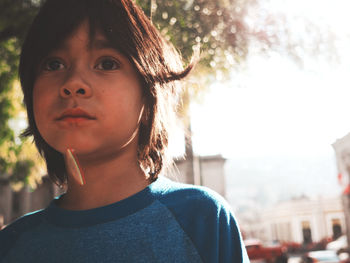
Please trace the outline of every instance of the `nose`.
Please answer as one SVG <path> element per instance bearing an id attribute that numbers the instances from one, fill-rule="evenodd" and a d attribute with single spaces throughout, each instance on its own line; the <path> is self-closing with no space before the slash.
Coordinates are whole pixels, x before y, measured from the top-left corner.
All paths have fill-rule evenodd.
<path id="1" fill-rule="evenodd" d="M 62 86 L 60 90 L 60 96 L 63 98 L 77 97 L 84 98 L 88 98 L 92 96 L 92 89 L 90 85 L 80 74 L 74 73 L 66 79 L 65 83 Z"/>

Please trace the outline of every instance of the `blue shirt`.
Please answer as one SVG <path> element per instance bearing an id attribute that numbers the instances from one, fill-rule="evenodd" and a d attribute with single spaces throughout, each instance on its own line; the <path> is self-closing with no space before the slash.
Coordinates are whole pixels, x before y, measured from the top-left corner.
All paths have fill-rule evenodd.
<path id="1" fill-rule="evenodd" d="M 176 183 L 164 178 L 160 178 L 140 192 L 128 198 L 110 205 L 93 209 L 76 211 L 62 209 L 56 205 L 54 199 L 46 209 L 23 216 L 0 232 L 0 263 L 14 262 L 18 263 L 43 262 L 82 262 L 86 263 L 95 262 L 208 262 L 249 262 L 236 221 L 226 201 L 216 193 L 204 187 Z"/>

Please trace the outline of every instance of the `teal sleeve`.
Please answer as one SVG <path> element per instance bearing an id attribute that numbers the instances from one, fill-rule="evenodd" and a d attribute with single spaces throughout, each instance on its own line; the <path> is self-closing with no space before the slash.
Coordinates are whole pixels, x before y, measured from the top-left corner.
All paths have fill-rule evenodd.
<path id="1" fill-rule="evenodd" d="M 203 188 L 191 188 L 166 195 L 166 198 L 161 200 L 174 215 L 183 229 L 191 239 L 194 245 L 197 249 L 203 261 L 210 263 L 218 262 L 223 263 L 230 262 L 245 263 L 249 262 L 237 223 L 234 217 L 231 209 L 225 200 L 220 196 L 211 190 Z"/>

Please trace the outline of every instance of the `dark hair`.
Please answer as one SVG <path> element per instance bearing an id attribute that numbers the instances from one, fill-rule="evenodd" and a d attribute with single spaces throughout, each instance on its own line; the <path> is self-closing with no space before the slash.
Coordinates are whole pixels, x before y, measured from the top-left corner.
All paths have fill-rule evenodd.
<path id="1" fill-rule="evenodd" d="M 20 59 L 19 72 L 29 123 L 28 127 L 21 136 L 29 136 L 33 135 L 35 143 L 40 153 L 46 160 L 48 174 L 58 185 L 67 182 L 67 177 L 63 155 L 47 144 L 40 134 L 35 122 L 33 110 L 33 86 L 35 82 L 39 65 L 44 58 L 52 51 L 59 47 L 65 39 L 70 36 L 79 25 L 85 20 L 89 21 L 90 39 L 93 40 L 96 30 L 101 31 L 107 39 L 115 48 L 129 59 L 139 74 L 144 95 L 147 102 L 147 124 L 141 124 L 140 129 L 138 156 L 139 165 L 149 174 L 150 181 L 155 180 L 165 165 L 166 151 L 168 144 L 168 122 L 174 114 L 175 101 L 179 87 L 177 82 L 185 77 L 192 70 L 193 62 L 184 70 L 180 56 L 173 46 L 165 41 L 149 19 L 139 7 L 131 0 L 47 0 L 40 9 L 30 28 L 23 45 Z"/>

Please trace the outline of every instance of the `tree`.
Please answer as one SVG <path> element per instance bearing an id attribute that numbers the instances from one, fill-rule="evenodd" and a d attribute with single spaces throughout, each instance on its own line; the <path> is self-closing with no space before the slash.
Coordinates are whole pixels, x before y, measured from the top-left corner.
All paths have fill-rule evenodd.
<path id="1" fill-rule="evenodd" d="M 6 41 L 6 40 L 14 38 L 22 41 L 29 26 L 33 18 L 37 12 L 41 1 L 39 0 L 0 0 L 0 42 Z"/>
<path id="2" fill-rule="evenodd" d="M 190 1 L 184 0 L 177 1 L 167 0 L 163 1 L 159 0 L 138 1 L 147 14 L 152 14 L 152 20 L 164 36 L 176 46 L 181 52 L 184 58 L 187 59 L 191 57 L 194 48 L 200 43 L 201 49 L 201 59 L 200 64 L 201 72 L 215 72 L 218 70 L 227 70 L 238 65 L 240 61 L 244 60 L 247 50 L 248 39 L 249 37 L 244 18 L 250 5 L 253 4 L 254 0 L 236 0 L 232 1 L 222 0 L 194 0 Z"/>
<path id="3" fill-rule="evenodd" d="M 177 1 L 169 0 L 148 0 L 146 1 L 137 1 L 151 17 L 153 22 L 165 37 L 175 45 L 186 59 L 190 58 L 196 45 L 201 44 L 201 59 L 198 73 L 209 75 L 209 81 L 219 77 L 224 73 L 239 68 L 249 52 L 256 51 L 262 52 L 275 51 L 289 56 L 301 65 L 305 56 L 322 57 L 333 61 L 337 56 L 335 43 L 336 39 L 330 28 L 321 27 L 318 21 L 312 21 L 311 19 L 294 14 L 290 15 L 273 9 L 273 1 L 269 0 L 181 0 Z"/>
<path id="4" fill-rule="evenodd" d="M 38 178 L 35 176 L 30 176 L 34 166 L 37 162 L 32 153 L 34 148 L 27 142 L 18 139 L 13 128 L 9 123 L 19 114 L 24 111 L 21 101 L 21 94 L 17 80 L 17 76 L 19 52 L 19 48 L 29 24 L 28 21 L 31 21 L 38 8 L 38 4 L 33 1 L 25 0 L 21 1 L 17 0 L 2 0 L 0 3 L 0 179 L 8 180 L 15 185 L 20 186 L 24 184 L 30 184 L 33 188 Z"/>

